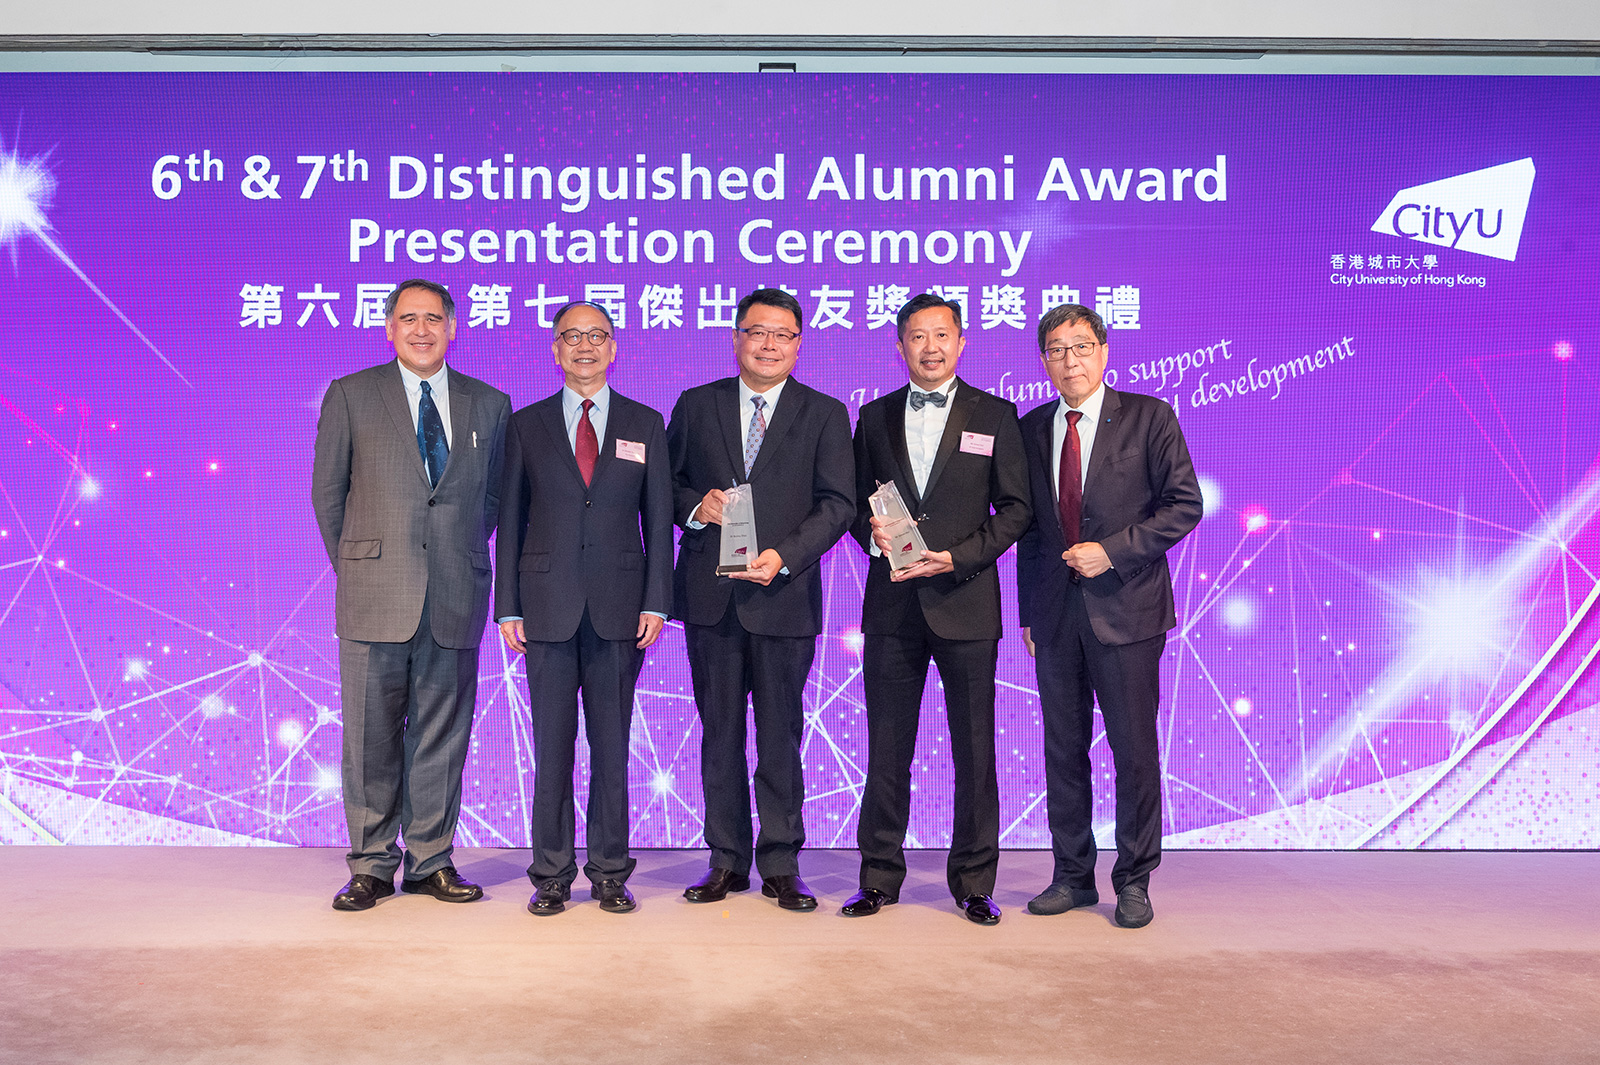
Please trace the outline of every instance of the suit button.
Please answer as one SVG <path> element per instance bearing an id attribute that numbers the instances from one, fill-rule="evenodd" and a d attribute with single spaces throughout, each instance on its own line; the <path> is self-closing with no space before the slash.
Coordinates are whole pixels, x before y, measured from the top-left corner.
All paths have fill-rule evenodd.
<path id="1" fill-rule="evenodd" d="M 585 500 L 585 508 L 592 508 L 592 500 Z"/>
<path id="2" fill-rule="evenodd" d="M 429 507 L 434 507 L 436 504 L 436 500 L 431 499 L 427 502 Z"/>

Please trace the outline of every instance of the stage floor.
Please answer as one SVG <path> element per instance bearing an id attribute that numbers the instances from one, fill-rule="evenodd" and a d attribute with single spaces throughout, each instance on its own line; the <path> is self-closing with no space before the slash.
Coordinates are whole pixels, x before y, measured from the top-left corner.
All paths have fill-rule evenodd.
<path id="1" fill-rule="evenodd" d="M 704 852 L 644 851 L 631 884 L 642 906 L 631 916 L 600 913 L 580 876 L 569 912 L 545 919 L 526 914 L 525 851 L 458 850 L 461 873 L 486 887 L 488 899 L 460 907 L 400 894 L 366 913 L 335 913 L 328 903 L 347 876 L 338 850 L 1 847 L 6 893 L 0 930 L 0 1062 L 48 1062 L 552 1062 L 1186 1063 L 1571 1063 L 1600 1061 L 1600 853 L 1169 853 L 1151 884 L 1156 923 L 1136 932 L 1114 926 L 1106 854 L 1101 855 L 1101 906 L 1050 918 L 1027 915 L 1023 904 L 1048 881 L 1048 854 L 1007 851 L 1000 866 L 1001 925 L 982 929 L 961 919 L 944 889 L 943 852 L 915 852 L 903 902 L 869 919 L 844 920 L 836 912 L 856 884 L 853 852 L 807 852 L 801 866 L 823 907 L 809 916 L 781 911 L 755 891 L 697 907 L 679 896 L 705 865 Z"/>

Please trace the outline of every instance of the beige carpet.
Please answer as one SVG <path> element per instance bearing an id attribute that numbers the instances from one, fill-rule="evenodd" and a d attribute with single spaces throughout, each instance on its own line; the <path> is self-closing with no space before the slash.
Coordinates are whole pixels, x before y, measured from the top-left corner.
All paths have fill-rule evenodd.
<path id="1" fill-rule="evenodd" d="M 1539 1063 L 1600 1062 L 1600 854 L 1170 853 L 1152 886 L 1157 922 L 1135 933 L 1112 925 L 1110 897 L 1098 909 L 1039 919 L 1022 906 L 1049 876 L 1046 854 L 1007 852 L 1001 865 L 1002 924 L 987 930 L 961 920 L 943 889 L 942 853 L 918 852 L 903 902 L 868 920 L 843 920 L 835 911 L 854 887 L 855 857 L 847 852 L 808 852 L 803 867 L 824 908 L 812 916 L 782 912 L 754 891 L 713 906 L 690 906 L 678 894 L 705 864 L 702 853 L 644 852 L 632 884 L 643 905 L 635 915 L 603 915 L 586 897 L 557 918 L 528 916 L 521 852 L 461 851 L 457 864 L 491 896 L 467 907 L 401 895 L 364 914 L 334 913 L 327 904 L 345 877 L 341 854 L 326 850 L 0 847 L 0 870 L 10 888 L 0 924 L 0 1062 L 758 1062 Z"/>

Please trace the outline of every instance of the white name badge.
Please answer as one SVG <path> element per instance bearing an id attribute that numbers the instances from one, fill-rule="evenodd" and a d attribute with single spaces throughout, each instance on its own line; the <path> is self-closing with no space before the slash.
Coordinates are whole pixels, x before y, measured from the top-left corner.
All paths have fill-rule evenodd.
<path id="1" fill-rule="evenodd" d="M 640 463 L 646 463 L 646 448 L 644 443 L 617 439 L 616 444 L 616 455 L 618 459 Z"/>
<path id="2" fill-rule="evenodd" d="M 994 436 L 970 432 L 963 432 L 960 447 L 961 452 L 987 456 L 992 456 L 994 445 Z"/>

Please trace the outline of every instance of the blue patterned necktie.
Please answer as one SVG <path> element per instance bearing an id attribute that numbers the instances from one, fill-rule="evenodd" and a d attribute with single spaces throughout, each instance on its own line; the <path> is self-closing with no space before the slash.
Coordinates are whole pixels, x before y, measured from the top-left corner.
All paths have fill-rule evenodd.
<path id="1" fill-rule="evenodd" d="M 747 478 L 752 469 L 764 438 L 767 425 L 762 411 L 766 403 L 764 397 L 758 395 L 752 397 L 751 401 L 755 409 L 749 425 L 744 453 L 745 471 Z"/>
<path id="2" fill-rule="evenodd" d="M 419 451 L 427 466 L 430 486 L 436 486 L 447 462 L 449 447 L 440 414 L 431 394 L 431 387 L 427 381 L 422 381 L 418 408 L 417 437 Z"/>

